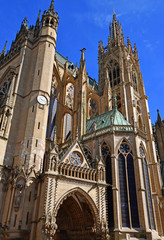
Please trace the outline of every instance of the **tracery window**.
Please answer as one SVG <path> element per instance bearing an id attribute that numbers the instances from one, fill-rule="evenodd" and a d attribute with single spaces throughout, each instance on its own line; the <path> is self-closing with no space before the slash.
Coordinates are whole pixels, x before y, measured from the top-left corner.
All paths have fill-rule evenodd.
<path id="1" fill-rule="evenodd" d="M 7 96 L 7 94 L 9 90 L 11 83 L 11 81 L 7 81 L 7 83 L 6 81 L 0 89 L 0 106 L 2 107 L 5 100 Z"/>
<path id="2" fill-rule="evenodd" d="M 88 148 L 84 147 L 84 149 L 83 149 L 86 157 L 89 161 L 91 164 L 92 160 L 92 156 L 90 150 Z"/>
<path id="3" fill-rule="evenodd" d="M 81 165 L 82 163 L 82 159 L 81 155 L 77 152 L 73 152 L 70 156 L 70 161 L 73 165 L 78 166 L 76 165 Z"/>
<path id="4" fill-rule="evenodd" d="M 51 93 L 50 101 L 49 106 L 48 124 L 47 125 L 47 134 L 46 134 L 48 138 L 50 138 L 52 141 L 54 136 L 54 132 L 56 121 L 57 105 L 57 99 L 56 92 L 54 88 L 52 88 Z"/>
<path id="5" fill-rule="evenodd" d="M 155 225 L 153 209 L 151 193 L 150 184 L 148 168 L 146 159 L 145 152 L 141 146 L 140 145 L 139 152 L 140 150 L 140 155 L 142 162 L 142 172 L 143 182 L 145 190 L 145 195 L 146 209 L 148 218 L 149 228 L 155 229 Z"/>
<path id="6" fill-rule="evenodd" d="M 98 103 L 95 99 L 91 98 L 89 98 L 89 117 L 92 118 L 98 115 Z"/>
<path id="7" fill-rule="evenodd" d="M 115 60 L 111 60 L 109 64 L 110 66 L 108 72 L 109 70 L 109 78 L 111 86 L 112 87 L 113 87 L 119 84 L 120 82 L 120 70 L 119 65 Z"/>
<path id="8" fill-rule="evenodd" d="M 106 181 L 109 186 L 107 188 L 107 203 L 108 209 L 107 207 L 108 215 L 108 226 L 109 228 L 113 228 L 114 227 L 114 223 L 113 206 L 113 199 L 112 182 L 112 172 L 111 153 L 109 148 L 105 142 L 104 142 L 101 147 L 101 150 L 103 158 L 105 163 L 106 173 Z"/>
<path id="9" fill-rule="evenodd" d="M 72 109 L 73 108 L 74 96 L 74 87 L 72 83 L 68 83 L 66 86 L 66 105 L 70 108 Z"/>
<path id="10" fill-rule="evenodd" d="M 132 76 L 131 74 L 133 88 L 135 91 L 138 91 L 138 87 L 137 84 L 138 86 L 137 81 L 137 75 L 134 69 L 132 71 Z"/>
<path id="11" fill-rule="evenodd" d="M 122 223 L 122 227 L 138 228 L 139 226 L 138 206 L 137 201 L 136 187 L 135 178 L 134 167 L 133 154 L 131 148 L 127 142 L 123 141 L 120 146 L 118 153 L 118 159 L 119 175 L 120 193 L 121 207 Z"/>
<path id="12" fill-rule="evenodd" d="M 67 140 L 71 139 L 72 125 L 72 116 L 70 114 L 66 113 L 64 116 L 64 134 L 63 132 L 64 137 L 64 141 L 69 141 Z"/>

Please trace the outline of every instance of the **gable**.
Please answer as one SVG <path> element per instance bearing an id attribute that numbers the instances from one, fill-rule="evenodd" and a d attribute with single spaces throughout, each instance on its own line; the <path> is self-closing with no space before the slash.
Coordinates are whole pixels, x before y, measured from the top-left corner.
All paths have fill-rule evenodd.
<path id="1" fill-rule="evenodd" d="M 71 147 L 67 149 L 64 155 L 62 156 L 61 161 L 61 162 L 75 166 L 77 166 L 85 168 L 90 168 L 90 164 L 85 156 L 84 152 L 81 145 L 78 141 L 75 141 L 75 142 Z"/>

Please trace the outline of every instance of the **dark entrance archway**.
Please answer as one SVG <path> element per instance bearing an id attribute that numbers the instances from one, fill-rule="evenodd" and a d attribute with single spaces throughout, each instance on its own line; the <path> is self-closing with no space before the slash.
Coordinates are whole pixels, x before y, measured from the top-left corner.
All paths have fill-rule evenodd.
<path id="1" fill-rule="evenodd" d="M 56 218 L 56 223 L 58 227 L 54 240 L 85 240 L 83 239 L 88 240 L 95 239 L 95 235 L 92 230 L 94 226 L 94 219 L 93 214 L 89 205 L 86 199 L 79 193 L 74 193 L 74 194 L 70 196 L 65 200 L 63 202 L 58 211 Z"/>

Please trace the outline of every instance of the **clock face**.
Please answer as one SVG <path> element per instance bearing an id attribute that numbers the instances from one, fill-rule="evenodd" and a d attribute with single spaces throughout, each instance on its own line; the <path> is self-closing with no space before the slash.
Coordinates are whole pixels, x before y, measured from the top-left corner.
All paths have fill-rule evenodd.
<path id="1" fill-rule="evenodd" d="M 37 101 L 42 105 L 48 104 L 47 103 L 47 98 L 45 96 L 41 95 L 40 94 L 37 98 Z"/>

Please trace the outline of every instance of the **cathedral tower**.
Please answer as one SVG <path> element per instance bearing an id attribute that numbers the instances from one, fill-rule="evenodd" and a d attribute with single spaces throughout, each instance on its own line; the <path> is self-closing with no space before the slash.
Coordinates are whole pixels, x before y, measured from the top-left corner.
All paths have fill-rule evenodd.
<path id="1" fill-rule="evenodd" d="M 88 75 L 85 59 L 85 47 L 81 51 L 81 57 L 79 67 L 56 51 L 57 28 L 59 19 L 54 7 L 54 1 L 52 0 L 49 9 L 44 12 L 40 20 L 40 10 L 35 25 L 28 27 L 27 17 L 24 19 L 9 52 L 5 53 L 6 44 L 0 56 L 0 224 L 0 238 L 3 233 L 2 239 L 28 239 L 33 240 L 48 239 L 53 240 L 70 239 L 87 240 L 92 239 L 137 240 L 164 240 L 163 214 L 164 202 L 161 192 L 162 184 L 156 152 L 149 113 L 148 105 L 141 73 L 136 45 L 132 47 L 129 37 L 125 45 L 122 27 L 113 13 L 113 22 L 110 24 L 108 42 L 106 48 L 100 40 L 98 50 L 99 76 L 98 83 Z M 159 115 L 158 116 L 157 128 L 160 139 L 163 125 Z"/>

